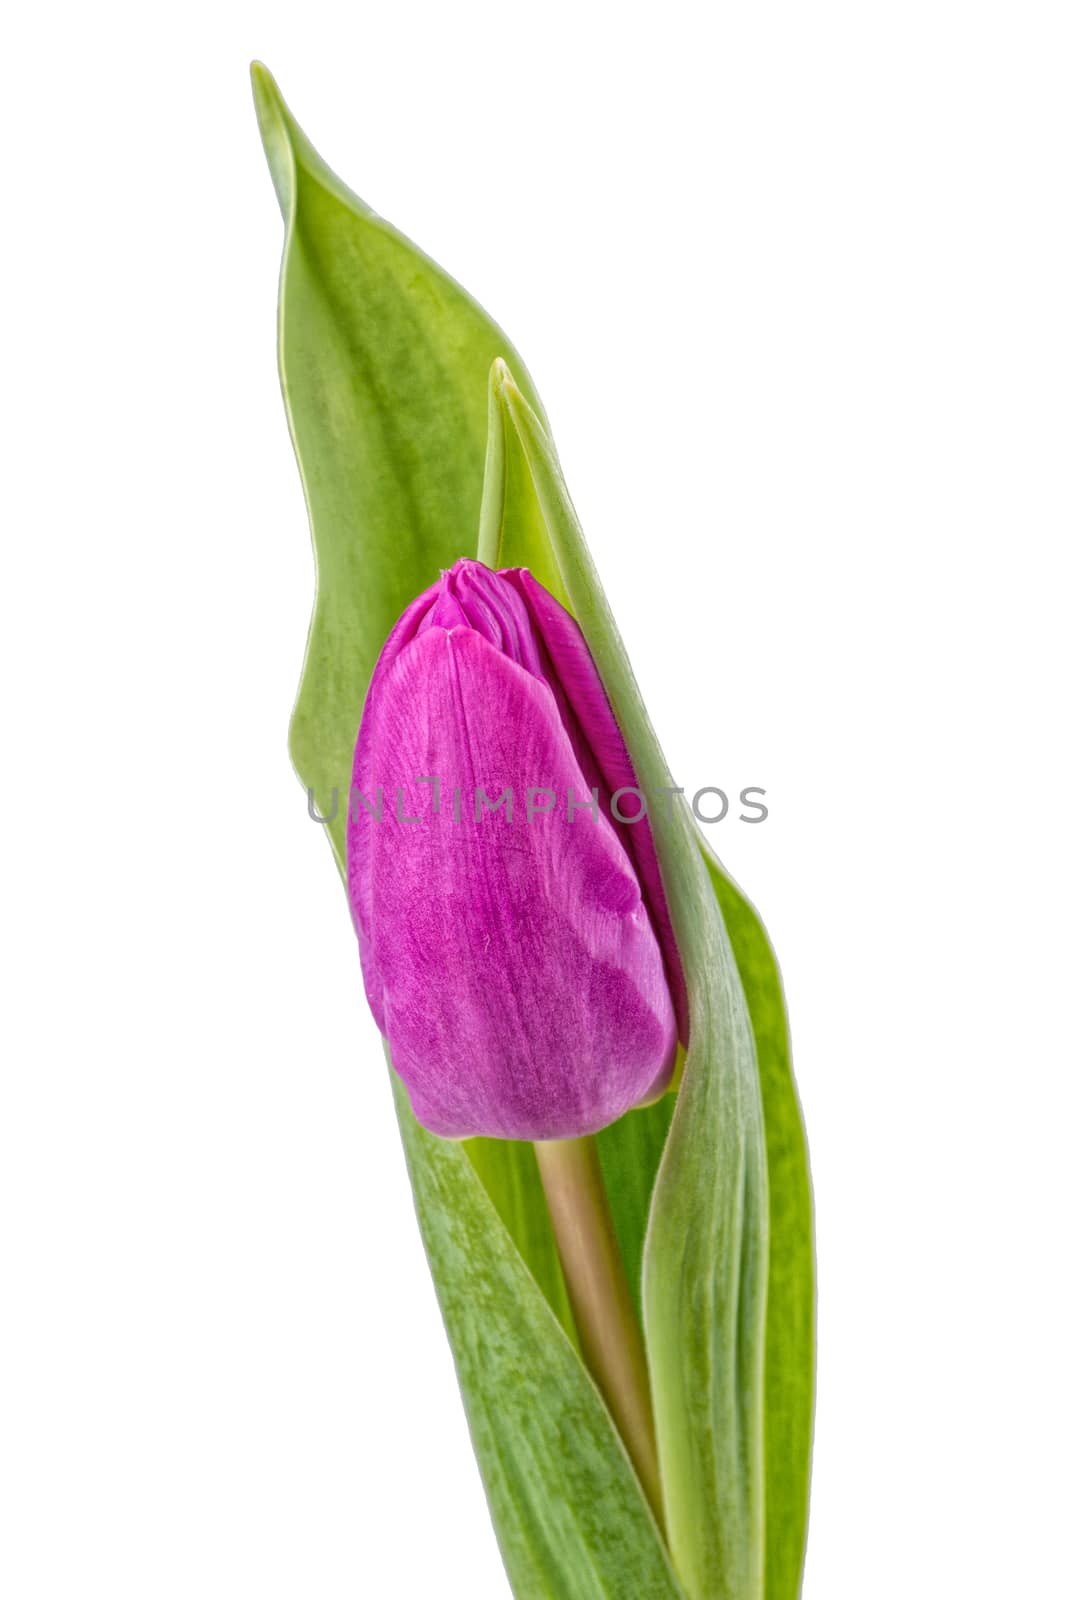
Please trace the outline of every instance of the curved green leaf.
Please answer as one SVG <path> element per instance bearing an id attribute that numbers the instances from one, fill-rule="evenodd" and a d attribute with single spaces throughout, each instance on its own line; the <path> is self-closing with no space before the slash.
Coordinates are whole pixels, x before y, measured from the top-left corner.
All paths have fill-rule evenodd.
<path id="1" fill-rule="evenodd" d="M 286 225 L 279 308 L 279 367 L 293 442 L 304 485 L 316 557 L 317 592 L 300 685 L 290 728 L 290 752 L 300 777 L 321 796 L 348 795 L 354 742 L 366 685 L 388 631 L 410 600 L 458 558 L 472 553 L 477 532 L 486 441 L 485 376 L 497 355 L 519 360 L 503 333 L 453 280 L 347 189 L 318 156 L 286 107 L 270 74 L 257 64 L 252 78 L 262 137 Z M 329 830 L 339 862 L 344 859 L 344 805 Z"/>
<path id="2" fill-rule="evenodd" d="M 485 376 L 497 355 L 519 360 L 503 334 L 452 280 L 346 189 L 313 151 L 263 67 L 253 77 L 259 123 L 286 225 L 279 307 L 279 359 L 284 397 L 309 509 L 317 569 L 316 600 L 289 743 L 296 771 L 329 813 L 331 790 L 347 796 L 352 752 L 369 675 L 391 625 L 414 594 L 475 545 L 486 439 Z M 567 1336 L 573 1327 L 535 1163 L 529 1146 L 481 1139 L 462 1146 L 434 1139 L 412 1123 L 401 1095 L 399 1111 L 423 1232 L 457 1363 L 480 1465 L 512 1581 L 519 1597 L 614 1595 L 630 1563 L 654 1595 L 679 1596 L 660 1541 L 616 1433 Z M 517 1419 L 512 1390 L 577 1420 L 596 1448 L 544 1450 L 517 1442 L 532 1417 Z M 526 1384 L 516 1391 L 514 1371 L 467 1360 L 464 1349 L 517 1338 L 524 1327 Z M 483 1286 L 496 1273 L 501 1290 L 475 1327 L 462 1306 L 477 1274 Z M 328 830 L 338 866 L 344 862 L 344 801 Z M 577 1563 L 573 1580 L 560 1576 L 571 1559 Z M 469 1249 L 457 1247 L 461 1226 Z M 607 1514 L 618 1506 L 623 1526 Z"/>
<path id="3" fill-rule="evenodd" d="M 763 1383 L 768 1241 L 767 1182 L 758 1067 L 745 994 L 692 818 L 664 803 L 650 813 L 674 927 L 684 966 L 692 1016 L 686 1067 L 654 1191 L 645 1250 L 643 1306 L 671 1553 L 687 1593 L 695 1600 L 759 1600 L 763 1592 Z M 503 363 L 497 363 L 491 383 L 505 437 L 512 431 L 524 456 L 569 606 L 583 628 L 629 748 L 640 787 L 649 796 L 671 789 L 671 780 L 574 512 L 551 441 Z M 492 516 L 482 515 L 482 559 L 493 550 Z"/>
<path id="4" fill-rule="evenodd" d="M 770 1233 L 764 1388 L 765 1600 L 796 1600 L 801 1588 L 808 1518 L 815 1379 L 815 1276 L 813 1211 L 806 1136 L 791 1065 L 788 1022 L 777 961 L 764 928 L 754 909 L 705 845 L 706 860 L 740 972 L 756 1043 L 768 1168 Z"/>
<path id="5" fill-rule="evenodd" d="M 704 844 L 703 850 L 744 991 L 756 1049 L 768 1171 L 769 1237 L 763 1397 L 764 1600 L 795 1600 L 800 1591 L 807 1526 L 814 1391 L 814 1255 L 811 1192 L 806 1139 L 791 1066 L 788 1026 L 777 961 L 755 909 Z M 490 423 L 479 554 L 488 565 L 528 565 L 566 604 L 572 604 L 521 440 L 500 401 L 502 372 L 491 385 Z M 633 1112 L 597 1137 L 609 1199 L 635 1304 L 641 1306 L 641 1265 L 653 1184 L 674 1110 L 673 1095 L 653 1107 Z M 572 535 L 558 522 L 554 536 L 565 543 Z M 572 572 L 572 582 L 582 584 L 580 569 Z"/>

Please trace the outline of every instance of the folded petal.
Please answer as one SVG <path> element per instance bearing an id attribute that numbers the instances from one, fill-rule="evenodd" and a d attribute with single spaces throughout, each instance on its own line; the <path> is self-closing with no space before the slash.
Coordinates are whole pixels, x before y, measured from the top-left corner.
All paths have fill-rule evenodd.
<path id="1" fill-rule="evenodd" d="M 526 569 L 507 569 L 497 574 L 521 594 L 538 634 L 543 653 L 587 745 L 599 779 L 605 806 L 612 795 L 638 787 L 632 761 L 583 633 L 570 613 Z M 631 852 L 653 924 L 661 946 L 682 1043 L 688 1039 L 688 1003 L 681 960 L 669 915 L 649 819 L 646 814 L 635 821 L 617 823 L 617 830 Z M 636 800 L 619 801 L 619 809 L 636 815 Z M 665 809 L 673 803 L 666 795 L 661 802 Z"/>

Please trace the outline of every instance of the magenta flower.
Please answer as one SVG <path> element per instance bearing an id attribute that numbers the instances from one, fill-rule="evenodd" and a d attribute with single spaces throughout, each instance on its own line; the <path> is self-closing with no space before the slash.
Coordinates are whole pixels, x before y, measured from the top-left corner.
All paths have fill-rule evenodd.
<path id="1" fill-rule="evenodd" d="M 348 823 L 348 884 L 368 999 L 420 1122 L 438 1135 L 554 1139 L 592 1133 L 664 1089 L 671 1076 L 678 1037 L 685 1035 L 685 992 L 645 808 L 623 740 L 582 633 L 567 611 L 525 570 L 496 571 L 463 559 L 409 606 L 391 632 L 372 676 L 355 751 Z"/>

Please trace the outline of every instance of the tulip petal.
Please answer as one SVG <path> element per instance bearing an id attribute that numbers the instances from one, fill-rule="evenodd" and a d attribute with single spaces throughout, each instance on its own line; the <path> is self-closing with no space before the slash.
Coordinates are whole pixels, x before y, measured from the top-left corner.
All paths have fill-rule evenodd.
<path id="1" fill-rule="evenodd" d="M 349 825 L 350 891 L 369 991 L 419 1121 L 439 1135 L 547 1139 L 593 1133 L 668 1082 L 676 1044 L 673 1011 L 658 943 L 629 858 L 606 816 L 576 809 L 568 821 L 567 795 L 585 800 L 587 785 L 551 690 L 472 628 L 423 631 L 378 675 L 356 751 Z M 423 789 L 418 822 L 400 820 L 416 811 L 414 779 L 437 776 L 441 803 L 434 813 L 429 786 Z M 527 814 L 528 791 L 555 794 L 555 810 Z M 380 821 L 358 799 L 378 792 L 384 796 Z M 509 789 L 512 804 L 491 811 L 486 806 Z M 452 799 L 459 789 L 459 821 Z"/>
<path id="2" fill-rule="evenodd" d="M 545 651 L 566 699 L 573 709 L 599 773 L 605 797 L 640 788 L 632 761 L 585 638 L 571 614 L 525 569 L 508 569 L 499 574 L 521 592 L 536 620 Z M 647 812 L 633 821 L 618 823 L 618 830 L 631 853 L 663 952 L 681 1043 L 688 1040 L 688 1004 L 681 960 L 671 921 Z M 656 803 L 656 797 L 645 796 L 645 804 Z"/>

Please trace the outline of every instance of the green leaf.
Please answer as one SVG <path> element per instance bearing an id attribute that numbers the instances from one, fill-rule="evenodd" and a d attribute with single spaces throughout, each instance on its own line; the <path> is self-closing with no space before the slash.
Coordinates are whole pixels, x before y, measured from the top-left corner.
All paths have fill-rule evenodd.
<path id="1" fill-rule="evenodd" d="M 792 1069 L 788 1026 L 779 970 L 769 939 L 754 909 L 705 845 L 706 860 L 740 972 L 756 1041 L 768 1167 L 770 1236 L 764 1396 L 765 1525 L 764 1600 L 795 1600 L 800 1593 L 807 1530 L 815 1379 L 815 1268 L 812 1200 L 806 1137 Z"/>
<path id="2" fill-rule="evenodd" d="M 420 1223 L 452 1348 L 472 1434 L 507 1570 L 515 1595 L 553 1600 L 608 1600 L 631 1595 L 646 1600 L 684 1600 L 662 1542 L 610 1418 L 579 1357 L 530 1276 L 461 1147 L 435 1138 L 415 1123 L 403 1087 L 394 1079 L 395 1095 Z"/>
<path id="3" fill-rule="evenodd" d="M 496 356 L 519 361 L 504 335 L 452 280 L 346 189 L 315 153 L 263 67 L 252 69 L 257 114 L 285 224 L 279 315 L 279 358 L 283 392 L 310 516 L 317 574 L 315 605 L 289 742 L 294 765 L 327 814 L 334 788 L 341 801 L 328 831 L 338 867 L 343 865 L 345 812 L 352 753 L 369 676 L 389 629 L 412 597 L 475 544 L 487 433 L 486 376 Z M 415 1129 L 400 1097 L 400 1115 L 424 1237 L 453 1345 L 479 1459 L 509 1572 L 519 1597 L 615 1594 L 627 1561 L 644 1575 L 652 1595 L 678 1595 L 655 1530 L 618 1437 L 569 1339 L 573 1326 L 531 1147 L 483 1139 L 454 1146 Z M 598 1446 L 599 1477 L 588 1452 L 556 1450 L 551 1462 L 520 1447 L 512 1399 L 462 1361 L 456 1340 L 515 1340 L 517 1320 L 526 1319 L 527 1404 L 534 1389 L 587 1425 Z M 460 1311 L 473 1272 L 495 1274 L 502 1288 L 476 1329 Z M 434 1207 L 452 1205 L 465 1196 L 467 1240 L 490 1240 L 478 1258 L 444 1245 L 450 1221 Z M 659 1145 L 644 1138 L 619 1144 L 624 1153 L 652 1152 L 634 1193 L 650 1191 Z M 543 1587 L 573 1557 L 584 1588 Z M 640 1202 L 626 1194 L 631 1262 L 637 1259 Z M 625 1527 L 616 1527 L 604 1513 L 625 1503 Z M 513 1419 L 500 1432 L 493 1417 Z M 516 1300 L 507 1285 L 526 1285 Z"/>
<path id="4" fill-rule="evenodd" d="M 654 1193 L 645 1251 L 644 1310 L 671 1555 L 692 1600 L 757 1600 L 764 1593 L 763 1382 L 769 1239 L 767 1183 L 760 1084 L 752 1026 L 737 964 L 691 817 L 662 803 L 651 819 L 690 998 L 691 1030 L 686 1066 Z M 673 786 L 573 510 L 551 441 L 503 363 L 496 364 L 492 381 L 504 442 L 494 452 L 512 466 L 519 445 L 539 504 L 541 520 L 567 599 L 590 644 L 646 796 Z M 507 545 L 506 502 L 494 537 L 493 496 L 485 495 L 480 552 L 497 564 Z"/>
<path id="5" fill-rule="evenodd" d="M 286 107 L 268 71 L 253 67 L 253 84 L 262 137 L 286 225 L 279 307 L 279 366 L 291 432 L 308 506 L 316 559 L 317 591 L 301 681 L 290 730 L 290 750 L 296 770 L 328 810 L 331 793 L 347 796 L 354 743 L 367 682 L 388 632 L 409 601 L 458 558 L 472 553 L 477 532 L 486 441 L 486 375 L 495 356 L 520 360 L 503 334 L 458 285 L 345 187 L 318 156 Z M 343 803 L 329 831 L 339 862 L 344 858 L 345 810 Z"/>
<path id="6" fill-rule="evenodd" d="M 763 1580 L 758 1588 L 759 1475 L 756 1469 L 758 1419 L 736 1415 L 722 1431 L 745 1466 L 724 1465 L 712 1447 L 715 1399 L 709 1395 L 702 1473 L 708 1501 L 684 1514 L 705 1534 L 687 1538 L 684 1520 L 676 1544 L 704 1545 L 709 1593 L 762 1593 L 766 1600 L 795 1600 L 800 1591 L 807 1523 L 814 1391 L 814 1259 L 811 1193 L 806 1140 L 791 1066 L 788 1028 L 778 966 L 763 926 L 751 905 L 701 842 L 746 1002 L 755 1046 L 766 1151 L 769 1221 L 762 1425 L 763 1443 Z M 644 788 L 670 781 L 627 667 L 548 440 L 540 442 L 534 418 L 525 418 L 526 456 L 520 436 L 523 405 L 499 369 L 495 379 L 489 454 L 506 462 L 507 498 L 485 496 L 480 554 L 491 564 L 521 559 L 511 528 L 521 526 L 526 564 L 556 574 L 557 590 L 581 620 L 625 731 Z M 757 1170 L 733 1200 L 699 1181 L 700 1118 L 687 1111 L 686 1120 L 696 1125 L 696 1150 L 666 1169 L 660 1206 L 661 1232 L 649 1254 L 649 1274 L 671 1286 L 670 1241 L 691 1223 L 701 1227 L 700 1203 L 709 1198 L 708 1216 L 732 1204 L 738 1261 L 751 1246 L 762 1209 L 748 1040 L 741 1038 L 738 1087 L 747 1086 L 747 1119 L 732 1118 L 733 1132 Z M 648 1173 L 654 1172 L 671 1122 L 672 1099 L 649 1111 L 636 1112 L 599 1137 L 612 1206 L 631 1277 L 643 1241 L 649 1201 Z M 706 949 L 721 947 L 721 929 L 707 906 L 708 927 L 690 913 L 708 898 L 690 842 L 678 853 L 674 831 L 661 828 L 656 837 L 661 859 L 677 868 L 671 914 L 693 969 L 700 975 Z M 677 1327 L 691 1323 L 709 1343 L 691 1353 L 696 1372 L 713 1351 L 718 1377 L 729 1374 L 732 1362 L 759 1365 L 758 1349 L 734 1349 L 729 1294 L 711 1280 L 698 1321 L 679 1306 Z M 728 992 L 707 999 L 711 1011 L 740 1017 L 740 1003 L 729 961 L 721 950 L 714 985 Z M 747 1481 L 749 1504 L 709 1511 L 723 1483 Z M 533 529 L 531 460 L 539 462 L 545 500 Z M 672 1396 L 671 1313 L 664 1314 L 666 1392 Z M 747 1306 L 750 1331 L 757 1326 L 758 1267 Z M 690 1076 L 701 1053 L 696 1023 L 690 1051 Z M 709 1048 L 703 1074 L 708 1091 L 717 1051 Z M 725 1132 L 713 1107 L 704 1106 L 720 1142 Z M 726 1414 L 734 1411 L 728 1381 L 718 1400 Z M 718 1331 L 711 1302 L 715 1296 L 726 1325 Z M 675 1199 L 669 1206 L 666 1192 L 673 1182 Z"/>

